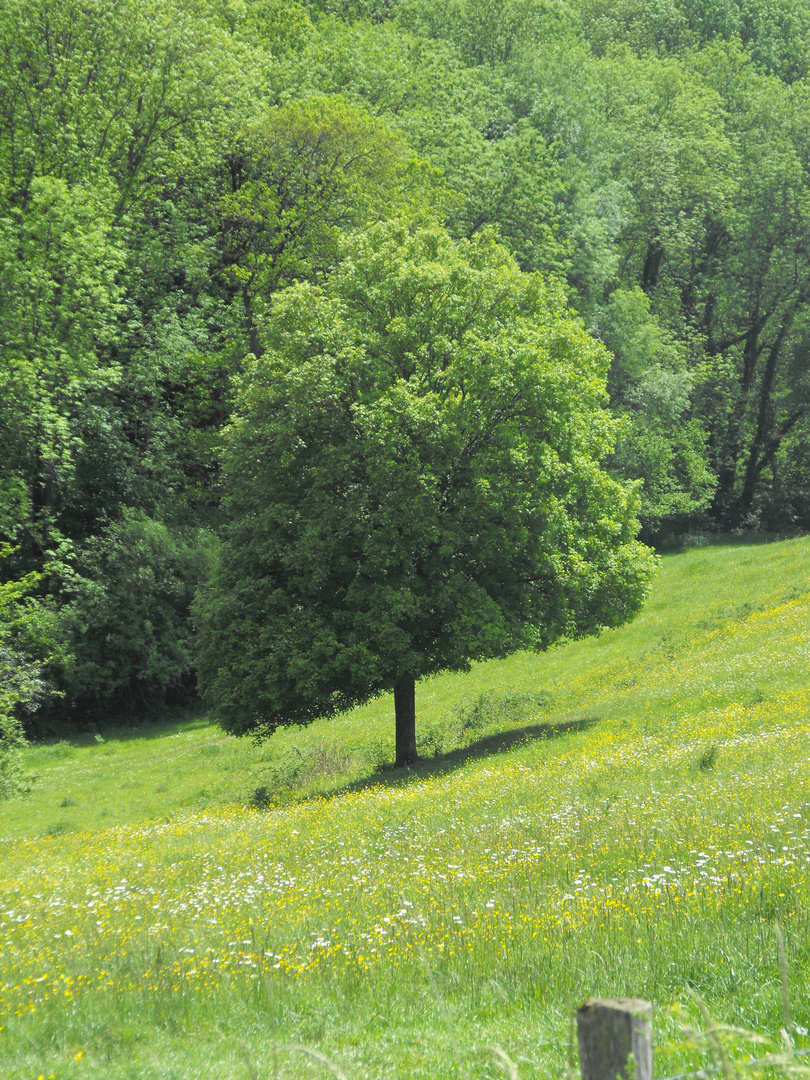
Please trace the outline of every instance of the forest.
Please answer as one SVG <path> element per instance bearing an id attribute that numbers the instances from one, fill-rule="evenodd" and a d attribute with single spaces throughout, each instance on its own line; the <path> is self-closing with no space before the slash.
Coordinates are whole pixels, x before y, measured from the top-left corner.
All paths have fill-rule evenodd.
<path id="1" fill-rule="evenodd" d="M 0 734 L 8 743 L 194 702 L 205 589 L 236 499 L 227 446 L 251 373 L 273 341 L 295 344 L 298 325 L 279 316 L 309 290 L 340 290 L 374 229 L 435 230 L 459 251 L 506 248 L 513 271 L 536 276 L 608 359 L 607 390 L 613 435 L 604 465 L 619 491 L 636 491 L 641 540 L 664 550 L 691 532 L 805 531 L 810 518 L 810 0 L 235 0 L 3 0 L 0 17 Z"/>

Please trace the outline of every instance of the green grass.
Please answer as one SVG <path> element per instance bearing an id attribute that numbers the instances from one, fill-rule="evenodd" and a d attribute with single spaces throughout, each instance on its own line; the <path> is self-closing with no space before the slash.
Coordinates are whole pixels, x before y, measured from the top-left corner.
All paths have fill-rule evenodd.
<path id="1" fill-rule="evenodd" d="M 698 1044 L 684 1039 L 682 1024 L 704 1025 L 695 993 L 718 1020 L 776 1038 L 785 1021 L 774 924 L 784 929 L 793 1023 L 810 1028 L 810 801 L 808 797 L 810 712 L 810 540 L 706 547 L 663 558 L 653 596 L 632 625 L 537 656 L 525 654 L 428 681 L 416 689 L 423 762 L 409 770 L 393 770 L 392 701 L 384 697 L 328 723 L 279 732 L 263 746 L 227 738 L 205 718 L 27 749 L 24 766 L 39 775 L 29 798 L 0 805 L 0 1059 L 3 1077 L 210 1078 L 329 1075 L 322 1061 L 278 1047 L 297 1043 L 330 1057 L 350 1079 L 504 1075 L 495 1047 L 507 1052 L 523 1079 L 565 1075 L 571 1005 L 592 994 L 647 997 L 656 1005 L 656 1076 L 669 1076 L 706 1060 Z M 725 1035 L 736 1058 L 764 1052 L 740 1035 Z"/>

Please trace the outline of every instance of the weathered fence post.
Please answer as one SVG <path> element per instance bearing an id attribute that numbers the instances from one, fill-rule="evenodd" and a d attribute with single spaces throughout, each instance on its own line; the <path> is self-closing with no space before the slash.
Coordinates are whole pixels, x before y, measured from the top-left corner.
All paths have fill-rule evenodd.
<path id="1" fill-rule="evenodd" d="M 577 1010 L 577 1022 L 579 1057 L 582 1080 L 652 1080 L 652 1005 L 646 1001 L 633 999 L 605 999 L 591 998 Z"/>

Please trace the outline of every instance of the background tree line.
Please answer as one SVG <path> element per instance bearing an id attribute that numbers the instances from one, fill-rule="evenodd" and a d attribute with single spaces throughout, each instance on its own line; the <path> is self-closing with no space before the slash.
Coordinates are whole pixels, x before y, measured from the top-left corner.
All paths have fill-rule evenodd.
<path id="1" fill-rule="evenodd" d="M 192 699 L 196 689 L 193 601 L 207 576 L 223 525 L 221 434 L 231 416 L 246 356 L 261 358 L 263 326 L 273 297 L 291 284 L 323 284 L 344 258 L 345 239 L 386 217 L 440 223 L 460 242 L 493 229 L 522 269 L 555 277 L 588 328 L 613 353 L 607 387 L 621 433 L 609 465 L 619 479 L 641 480 L 643 536 L 659 543 L 692 527 L 806 527 L 810 521 L 810 159 L 810 0 L 609 0 L 149 0 L 7 0 L 0 16 L 0 724 L 37 733 Z"/>

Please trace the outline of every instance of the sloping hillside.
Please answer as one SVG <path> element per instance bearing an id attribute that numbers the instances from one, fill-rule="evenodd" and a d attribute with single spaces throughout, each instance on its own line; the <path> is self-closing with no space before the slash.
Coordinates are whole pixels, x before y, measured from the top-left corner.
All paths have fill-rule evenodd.
<path id="1" fill-rule="evenodd" d="M 810 540 L 703 547 L 664 558 L 652 598 L 631 626 L 539 656 L 523 655 L 426 683 L 417 697 L 426 761 L 406 774 L 386 768 L 392 750 L 391 702 L 382 699 L 332 722 L 276 735 L 262 748 L 222 737 L 205 721 L 29 750 L 26 763 L 40 774 L 29 799 L 0 809 L 0 1055 L 8 1076 L 207 1077 L 325 1075 L 326 1065 L 301 1052 L 271 1052 L 291 1042 L 327 1055 L 350 1078 L 502 1075 L 493 1045 L 502 1048 L 523 1078 L 564 1074 L 571 1005 L 591 994 L 648 997 L 656 1004 L 657 1076 L 669 1076 L 705 1060 L 682 1038 L 681 1024 L 701 1021 L 696 992 L 714 1017 L 777 1038 L 785 1021 L 774 922 L 784 930 L 795 1041 L 801 1046 L 810 1020 L 808 961 L 810 659 Z M 763 1053 L 741 1035 L 728 1036 L 736 1056 Z"/>

